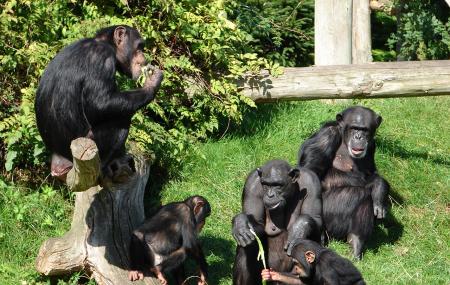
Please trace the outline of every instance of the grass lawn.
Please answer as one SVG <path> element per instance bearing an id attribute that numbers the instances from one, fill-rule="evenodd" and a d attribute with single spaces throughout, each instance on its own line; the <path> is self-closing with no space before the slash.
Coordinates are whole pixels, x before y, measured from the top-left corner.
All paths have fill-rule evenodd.
<path id="1" fill-rule="evenodd" d="M 450 284 L 450 97 L 370 100 L 352 102 L 372 108 L 384 118 L 377 136 L 377 147 L 376 160 L 379 171 L 392 185 L 390 214 L 383 224 L 378 224 L 365 252 L 363 260 L 355 263 L 362 273 L 368 284 Z M 319 127 L 322 122 L 335 118 L 335 114 L 348 106 L 343 104 L 329 105 L 317 101 L 262 105 L 246 115 L 243 125 L 229 130 L 223 139 L 210 141 L 199 145 L 199 152 L 184 162 L 182 167 L 172 171 L 177 177 L 161 181 L 160 174 L 154 173 L 151 179 L 155 182 L 146 196 L 149 205 L 181 200 L 193 194 L 204 195 L 212 204 L 212 213 L 201 235 L 210 268 L 209 284 L 231 284 L 231 272 L 235 250 L 235 243 L 231 235 L 231 218 L 240 211 L 241 191 L 248 172 L 270 159 L 281 158 L 295 164 L 300 143 Z M 70 225 L 71 208 L 69 196 L 62 191 L 45 187 L 38 192 L 27 189 L 19 189 L 3 185 L 0 195 L 0 280 L 0 284 L 31 284 L 35 282 L 49 282 L 34 272 L 34 260 L 41 242 L 50 236 L 61 235 Z M 350 258 L 350 251 L 345 243 L 334 241 L 329 245 L 343 256 Z"/>

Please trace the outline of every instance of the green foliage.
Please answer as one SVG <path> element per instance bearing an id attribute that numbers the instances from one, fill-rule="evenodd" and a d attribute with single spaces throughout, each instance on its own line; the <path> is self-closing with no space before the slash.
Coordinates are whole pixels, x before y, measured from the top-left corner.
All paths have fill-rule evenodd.
<path id="1" fill-rule="evenodd" d="M 399 15 L 397 31 L 391 38 L 389 42 L 392 49 L 396 49 L 400 60 L 415 60 L 438 59 L 448 59 L 450 55 L 450 24 L 448 23 L 449 15 L 449 9 L 447 5 L 444 1 L 426 0 L 410 0 L 412 1 L 399 0 L 398 5 Z"/>
<path id="2" fill-rule="evenodd" d="M 38 165 L 44 161 L 43 146 L 36 129 L 33 106 L 34 95 L 40 76 L 48 63 L 58 50 L 77 39 L 92 36 L 96 30 L 107 25 L 126 24 L 136 27 L 149 42 L 148 57 L 165 72 L 165 78 L 156 99 L 133 118 L 133 126 L 130 132 L 130 139 L 138 142 L 138 146 L 148 152 L 155 152 L 160 161 L 168 162 L 182 159 L 187 146 L 218 130 L 220 122 L 224 120 L 239 122 L 242 118 L 241 111 L 243 106 L 254 106 L 253 102 L 238 93 L 235 82 L 243 73 L 256 72 L 261 68 L 267 68 L 276 73 L 280 72 L 279 66 L 252 53 L 247 34 L 226 17 L 237 6 L 236 1 L 199 1 L 195 0 L 173 1 L 141 1 L 137 2 L 119 1 L 73 1 L 59 0 L 51 1 L 39 0 L 35 1 L 9 0 L 1 3 L 0 32 L 0 81 L 3 87 L 0 94 L 1 105 L 0 110 L 0 157 L 5 157 L 5 170 L 30 167 L 31 162 Z M 135 88 L 136 84 L 120 75 L 118 81 L 122 88 Z"/>
<path id="3" fill-rule="evenodd" d="M 314 1 L 307 0 L 266 1 L 254 0 L 245 0 L 238 3 L 233 10 L 233 15 L 236 19 L 239 27 L 248 33 L 247 40 L 252 47 L 259 55 L 276 62 L 283 66 L 306 66 L 313 63 L 314 41 Z"/>

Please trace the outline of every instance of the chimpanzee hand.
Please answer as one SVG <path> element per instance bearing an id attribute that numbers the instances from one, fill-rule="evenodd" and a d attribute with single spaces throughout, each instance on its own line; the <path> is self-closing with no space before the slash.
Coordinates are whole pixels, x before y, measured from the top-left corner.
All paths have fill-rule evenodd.
<path id="1" fill-rule="evenodd" d="M 150 64 L 149 64 L 143 68 L 143 70 L 146 79 L 144 84 L 144 88 L 151 89 L 158 87 L 163 79 L 163 73 L 159 68 L 154 66 Z"/>
<path id="2" fill-rule="evenodd" d="M 378 203 L 374 203 L 373 205 L 374 211 L 374 215 L 379 219 L 384 219 L 387 213 L 387 207 L 383 205 Z"/>
<path id="3" fill-rule="evenodd" d="M 233 236 L 238 244 L 239 246 L 244 247 L 252 243 L 255 239 L 254 235 L 252 234 L 250 230 L 254 230 L 247 216 L 246 215 L 241 213 L 241 214 L 236 215 L 233 219 L 233 224 L 232 228 Z"/>
<path id="4" fill-rule="evenodd" d="M 307 239 L 311 238 L 311 235 L 315 232 L 314 228 L 315 228 L 314 220 L 307 215 L 300 215 L 296 220 L 290 229 L 288 229 L 288 236 L 285 246 L 284 244 L 284 249 L 289 257 L 291 255 L 292 251 L 297 242 L 303 239 Z"/>

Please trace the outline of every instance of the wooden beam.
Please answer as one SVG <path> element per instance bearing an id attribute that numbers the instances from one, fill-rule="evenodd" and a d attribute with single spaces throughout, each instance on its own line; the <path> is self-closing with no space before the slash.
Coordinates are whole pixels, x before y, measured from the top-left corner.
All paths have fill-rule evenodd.
<path id="1" fill-rule="evenodd" d="M 450 60 L 437 61 L 391 62 L 333 66 L 321 66 L 301 68 L 285 68 L 284 73 L 276 78 L 270 76 L 266 71 L 259 76 L 249 76 L 237 84 L 244 94 L 257 102 L 268 102 L 294 100 L 332 99 L 355 98 L 381 98 L 450 95 Z"/>

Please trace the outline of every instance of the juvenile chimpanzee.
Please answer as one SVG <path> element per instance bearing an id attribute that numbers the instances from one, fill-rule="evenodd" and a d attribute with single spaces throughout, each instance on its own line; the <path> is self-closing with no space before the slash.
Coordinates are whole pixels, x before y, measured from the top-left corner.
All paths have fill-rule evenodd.
<path id="1" fill-rule="evenodd" d="M 336 121 L 328 122 L 317 132 L 304 142 L 299 151 L 299 167 L 312 169 L 319 177 L 322 183 L 323 191 L 322 197 L 323 201 L 323 212 L 324 226 L 328 235 L 335 238 L 346 239 L 351 244 L 354 256 L 360 260 L 364 245 L 372 232 L 374 224 L 374 215 L 380 219 L 385 217 L 387 210 L 387 198 L 390 187 L 387 181 L 378 174 L 374 161 L 375 147 L 374 136 L 382 121 L 381 117 L 368 108 L 357 106 L 345 110 L 336 116 Z"/>
<path id="2" fill-rule="evenodd" d="M 134 79 L 138 78 L 141 72 L 141 67 L 147 64 L 143 52 L 144 42 L 137 30 L 128 26 L 122 25 L 108 27 L 98 31 L 95 37 L 82 39 L 68 46 L 58 53 L 47 67 L 40 81 L 36 97 L 35 105 L 37 124 L 40 133 L 46 146 L 52 153 L 51 171 L 52 175 L 63 179 L 72 166 L 72 157 L 70 149 L 70 142 L 79 137 L 88 137 L 94 140 L 99 149 L 103 175 L 115 182 L 120 182 L 127 178 L 134 170 L 134 162 L 125 152 L 125 142 L 127 138 L 132 117 L 138 109 L 143 107 L 153 99 L 160 86 L 163 76 L 163 72 L 152 66 L 153 72 L 152 76 L 147 78 L 143 88 L 129 91 L 120 91 L 116 84 L 115 73 L 118 71 Z"/>
<path id="3" fill-rule="evenodd" d="M 204 197 L 200 196 L 192 196 L 181 202 L 176 202 L 165 205 L 150 219 L 146 221 L 139 227 L 133 231 L 130 244 L 130 263 L 129 280 L 134 281 L 144 278 L 144 271 L 149 270 L 154 273 L 162 284 L 168 284 L 164 274 L 173 271 L 177 284 L 182 284 L 185 278 L 184 273 L 183 263 L 188 256 L 192 257 L 197 263 L 200 269 L 200 280 L 197 285 L 202 285 L 206 284 L 207 272 L 207 264 L 200 244 L 198 239 L 198 235 L 205 223 L 206 218 L 210 215 L 211 209 L 210 205 Z"/>
<path id="4" fill-rule="evenodd" d="M 320 181 L 314 173 L 307 169 L 300 170 L 292 167 L 284 160 L 272 160 L 249 174 L 245 183 L 242 198 L 242 212 L 233 218 L 233 235 L 238 243 L 233 272 L 233 285 L 248 285 L 261 284 L 261 264 L 257 262 L 258 248 L 251 230 L 253 230 L 264 243 L 267 250 L 269 266 L 280 271 L 289 271 L 293 264 L 286 254 L 285 249 L 289 254 L 296 239 L 301 238 L 308 238 L 320 240 L 320 233 L 322 225 L 322 206 Z"/>
<path id="5" fill-rule="evenodd" d="M 291 257 L 294 264 L 292 272 L 278 272 L 271 269 L 264 269 L 261 273 L 263 280 L 270 281 L 277 281 L 285 284 L 300 285 L 364 285 L 365 283 L 361 274 L 358 270 L 349 260 L 342 257 L 331 250 L 323 247 L 311 240 L 299 240 L 293 248 Z"/>

